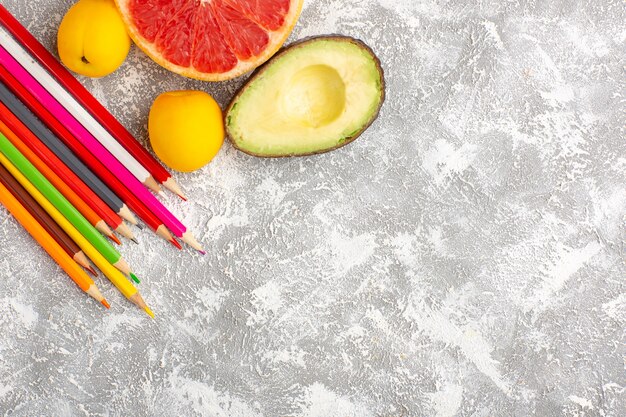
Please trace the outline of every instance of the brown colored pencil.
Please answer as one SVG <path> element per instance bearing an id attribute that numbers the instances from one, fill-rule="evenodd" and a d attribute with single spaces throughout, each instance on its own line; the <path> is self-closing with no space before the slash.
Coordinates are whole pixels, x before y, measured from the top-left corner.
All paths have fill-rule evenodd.
<path id="1" fill-rule="evenodd" d="M 43 209 L 4 167 L 0 163 L 0 181 L 18 201 L 37 221 L 44 229 L 59 245 L 64 251 L 80 265 L 86 269 L 96 277 L 97 273 L 90 263 L 87 257 L 78 246 Z"/>

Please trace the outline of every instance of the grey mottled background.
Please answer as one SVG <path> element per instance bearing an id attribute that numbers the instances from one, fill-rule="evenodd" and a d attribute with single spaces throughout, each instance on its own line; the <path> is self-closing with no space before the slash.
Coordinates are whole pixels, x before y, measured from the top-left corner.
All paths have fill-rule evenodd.
<path id="1" fill-rule="evenodd" d="M 291 39 L 326 33 L 345 33 L 365 40 L 379 55 L 386 71 L 388 99 L 377 122 L 356 143 L 330 154 L 301 159 L 261 160 L 239 153 L 227 144 L 211 164 L 197 173 L 176 176 L 192 199 L 186 204 L 168 195 L 166 203 L 206 242 L 208 256 L 176 251 L 146 231 L 138 232 L 141 245 L 124 244 L 122 251 L 142 277 L 141 291 L 158 316 L 152 321 L 122 298 L 105 280 L 97 281 L 114 307 L 108 312 L 79 292 L 7 214 L 0 208 L 0 412 L 12 416 L 301 416 L 305 417 L 432 416 L 624 416 L 626 411 L 624 362 L 626 313 L 625 268 L 626 163 L 625 124 L 626 5 L 622 0 L 550 1 L 308 0 Z M 122 69 L 103 80 L 82 80 L 138 137 L 145 141 L 147 113 L 153 98 L 165 90 L 193 88 L 211 92 L 224 107 L 243 79 L 217 84 L 194 82 L 165 72 L 134 47 Z M 53 52 L 57 27 L 71 1 L 1 0 Z"/>

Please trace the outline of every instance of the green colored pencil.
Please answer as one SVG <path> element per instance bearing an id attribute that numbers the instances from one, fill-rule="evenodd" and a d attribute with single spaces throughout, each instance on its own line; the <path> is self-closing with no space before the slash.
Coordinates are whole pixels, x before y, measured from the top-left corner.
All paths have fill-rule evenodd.
<path id="1" fill-rule="evenodd" d="M 82 215 L 19 151 L 1 132 L 0 135 L 0 151 L 46 198 L 102 255 L 106 260 L 122 272 L 128 275 L 131 274 L 130 268 L 121 255 Z"/>

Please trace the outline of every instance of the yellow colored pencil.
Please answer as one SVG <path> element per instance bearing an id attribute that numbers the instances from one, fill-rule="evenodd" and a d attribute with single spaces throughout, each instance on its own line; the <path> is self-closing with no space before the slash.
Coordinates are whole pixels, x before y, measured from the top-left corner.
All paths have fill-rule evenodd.
<path id="1" fill-rule="evenodd" d="M 14 177 L 29 193 L 40 205 L 75 242 L 100 270 L 126 298 L 143 310 L 153 318 L 154 315 L 141 296 L 138 291 L 126 277 L 117 269 L 110 264 L 104 257 L 43 195 L 1 152 L 0 154 L 0 161 Z"/>
<path id="2" fill-rule="evenodd" d="M 0 201 L 15 218 L 80 288 L 80 289 L 109 309 L 109 304 L 102 295 L 92 279 L 86 273 L 66 252 L 52 237 L 34 217 L 20 203 L 2 183 L 0 183 Z"/>

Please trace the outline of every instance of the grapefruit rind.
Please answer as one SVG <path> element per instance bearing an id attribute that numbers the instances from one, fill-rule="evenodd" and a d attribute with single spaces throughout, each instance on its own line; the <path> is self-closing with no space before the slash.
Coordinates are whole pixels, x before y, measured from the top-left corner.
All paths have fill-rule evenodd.
<path id="1" fill-rule="evenodd" d="M 264 63 L 278 51 L 291 33 L 297 21 L 302 9 L 303 4 L 303 0 L 291 0 L 291 5 L 289 11 L 285 16 L 283 26 L 278 31 L 268 31 L 269 41 L 265 49 L 260 55 L 254 56 L 248 60 L 239 60 L 238 64 L 233 68 L 226 72 L 218 73 L 207 73 L 199 71 L 192 67 L 186 67 L 175 64 L 164 58 L 153 43 L 144 38 L 139 32 L 132 21 L 131 13 L 128 6 L 129 0 L 115 0 L 128 30 L 130 36 L 136 45 L 146 53 L 150 58 L 163 67 L 171 71 L 183 76 L 204 81 L 222 81 L 232 79 L 251 71 Z"/>

